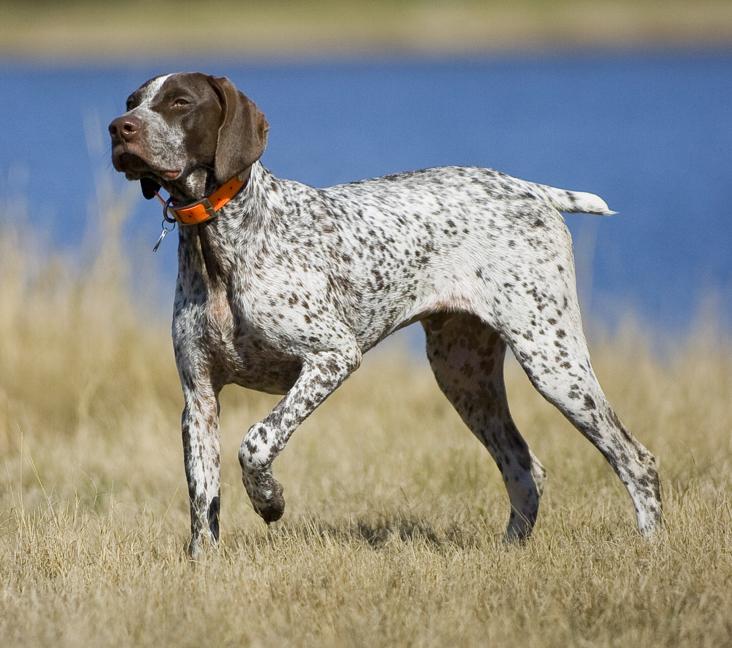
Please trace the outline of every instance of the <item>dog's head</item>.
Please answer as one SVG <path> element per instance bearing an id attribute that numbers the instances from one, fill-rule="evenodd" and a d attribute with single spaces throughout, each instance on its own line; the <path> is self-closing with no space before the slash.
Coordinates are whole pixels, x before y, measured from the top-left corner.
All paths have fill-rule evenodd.
<path id="1" fill-rule="evenodd" d="M 267 142 L 268 123 L 255 104 L 235 88 L 227 78 L 210 76 L 199 73 L 179 73 L 152 78 L 127 98 L 127 111 L 108 125 L 112 143 L 112 161 L 115 169 L 131 180 L 139 180 L 145 198 L 152 198 L 161 186 L 177 197 L 199 199 L 214 186 L 219 185 L 244 172 L 261 157 Z"/>

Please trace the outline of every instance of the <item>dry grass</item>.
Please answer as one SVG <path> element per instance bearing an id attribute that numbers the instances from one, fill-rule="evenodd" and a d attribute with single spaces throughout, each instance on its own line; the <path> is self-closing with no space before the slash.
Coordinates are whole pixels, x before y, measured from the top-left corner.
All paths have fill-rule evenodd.
<path id="1" fill-rule="evenodd" d="M 0 54 L 55 61 L 80 58 L 135 58 L 157 56 L 219 55 L 267 57 L 335 54 L 400 52 L 457 54 L 505 49 L 548 48 L 583 46 L 623 46 L 729 44 L 732 40 L 732 4 L 727 0 L 545 0 L 372 0 L 368 2 L 353 0 L 284 0 L 242 3 L 231 0 L 188 1 L 180 0 L 132 0 L 122 3 L 105 3 L 86 0 L 27 2 L 0 0 Z"/>
<path id="2" fill-rule="evenodd" d="M 222 546 L 195 566 L 184 558 L 189 516 L 177 422 L 181 403 L 165 321 L 132 307 L 125 261 L 109 235 L 99 257 L 79 269 L 64 258 L 32 250 L 28 238 L 14 234 L 7 218 L 0 230 L 0 633 L 3 646 L 201 645 L 308 646 L 583 645 L 728 645 L 732 639 L 731 433 L 732 345 L 723 336 L 706 334 L 678 344 L 663 361 L 653 356 L 643 335 L 628 332 L 602 342 L 595 350 L 595 363 L 605 387 L 628 424 L 661 459 L 668 532 L 650 545 L 636 537 L 629 500 L 599 455 L 535 393 L 512 363 L 509 368 L 514 417 L 549 470 L 550 479 L 535 537 L 524 547 L 507 549 L 500 542 L 508 504 L 495 466 L 440 396 L 425 365 L 397 350 L 372 358 L 295 436 L 275 467 L 289 497 L 286 517 L 269 531 L 251 511 L 239 480 L 236 450 L 245 428 L 272 405 L 273 398 L 231 389 L 223 402 L 223 494 Z M 105 231 L 114 233 L 123 216 L 113 212 Z"/>

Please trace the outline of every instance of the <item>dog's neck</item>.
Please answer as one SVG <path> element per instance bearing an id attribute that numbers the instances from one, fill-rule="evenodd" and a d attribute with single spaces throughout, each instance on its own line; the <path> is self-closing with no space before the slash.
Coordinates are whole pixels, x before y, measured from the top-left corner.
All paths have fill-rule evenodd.
<path id="1" fill-rule="evenodd" d="M 257 235 L 263 222 L 267 220 L 269 215 L 264 192 L 273 179 L 271 174 L 257 161 L 250 169 L 247 184 L 222 208 L 212 220 L 199 225 L 183 225 L 179 227 L 179 274 L 199 274 L 207 286 L 211 287 L 226 283 L 226 277 L 231 276 L 234 268 L 241 260 L 241 254 L 245 249 L 261 245 Z M 209 194 L 202 193 L 200 198 Z"/>
<path id="2" fill-rule="evenodd" d="M 194 169 L 183 178 L 172 182 L 162 182 L 162 186 L 170 195 L 173 199 L 175 205 L 179 206 L 198 201 L 208 196 L 216 190 L 221 183 L 217 179 L 212 167 L 201 166 Z"/>

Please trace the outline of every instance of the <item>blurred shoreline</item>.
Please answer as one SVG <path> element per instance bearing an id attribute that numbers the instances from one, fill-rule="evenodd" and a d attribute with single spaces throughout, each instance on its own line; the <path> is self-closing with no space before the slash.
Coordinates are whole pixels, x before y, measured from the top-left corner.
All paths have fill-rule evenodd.
<path id="1" fill-rule="evenodd" d="M 581 1 L 518 0 L 512 3 L 467 0 L 453 3 L 428 3 L 418 0 L 405 0 L 358 3 L 351 0 L 306 2 L 280 1 L 257 5 L 218 0 L 206 3 L 172 2 L 97 4 L 83 0 L 62 3 L 42 2 L 32 5 L 0 0 L 0 59 L 65 62 L 135 60 L 151 57 L 247 56 L 270 59 L 407 55 L 448 56 L 527 51 L 563 51 L 577 49 L 602 49 L 726 47 L 732 45 L 732 1 L 706 0 L 690 3 L 677 0 L 661 3 L 650 0 Z"/>

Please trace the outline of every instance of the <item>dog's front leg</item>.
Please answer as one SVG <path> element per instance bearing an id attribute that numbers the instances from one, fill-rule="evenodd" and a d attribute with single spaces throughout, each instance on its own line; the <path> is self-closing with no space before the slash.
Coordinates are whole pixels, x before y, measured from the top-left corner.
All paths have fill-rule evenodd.
<path id="1" fill-rule="evenodd" d="M 361 353 L 355 343 L 346 350 L 320 352 L 305 359 L 300 375 L 291 389 L 266 418 L 251 427 L 242 442 L 239 452 L 239 459 L 242 470 L 243 482 L 255 510 L 267 523 L 278 520 L 283 515 L 285 503 L 282 488 L 272 475 L 271 466 L 274 459 L 285 446 L 292 433 L 360 364 Z"/>
<path id="2" fill-rule="evenodd" d="M 219 536 L 220 477 L 219 416 L 218 400 L 213 393 L 197 393 L 185 393 L 185 405 L 182 415 L 182 436 L 184 451 L 185 470 L 188 484 L 191 520 L 191 539 L 189 547 L 189 554 L 194 560 L 198 557 L 207 544 L 217 543 Z"/>

